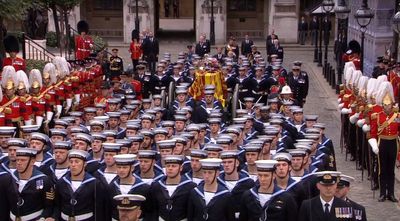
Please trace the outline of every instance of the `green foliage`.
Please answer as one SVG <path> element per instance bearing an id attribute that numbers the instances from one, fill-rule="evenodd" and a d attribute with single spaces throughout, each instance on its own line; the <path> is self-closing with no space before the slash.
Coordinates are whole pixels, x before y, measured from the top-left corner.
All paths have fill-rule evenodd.
<path id="1" fill-rule="evenodd" d="M 94 48 L 95 46 L 94 50 L 97 51 L 97 52 L 102 50 L 106 48 L 107 47 L 107 43 L 104 39 L 99 36 L 95 35 L 92 36 L 92 37 L 94 44 Z"/>
<path id="2" fill-rule="evenodd" d="M 51 5 L 56 5 L 58 7 L 62 8 L 64 10 L 70 10 L 75 6 L 81 3 L 83 1 L 81 0 L 40 0 L 43 2 L 48 6 Z"/>
<path id="3" fill-rule="evenodd" d="M 37 69 L 41 71 L 42 71 L 46 63 L 48 63 L 47 61 L 39 60 L 27 59 L 26 62 L 26 70 L 27 72 L 25 73 L 29 73 L 32 69 Z"/>
<path id="4" fill-rule="evenodd" d="M 57 47 L 57 36 L 55 32 L 51 31 L 49 32 L 47 32 L 46 35 L 46 45 L 50 47 Z"/>
<path id="5" fill-rule="evenodd" d="M 1 4 L 0 11 L 0 17 L 3 19 L 15 20 L 19 20 L 23 17 L 26 12 L 27 9 L 34 7 L 41 7 L 40 0 L 11 0 L 13 1 L 7 0 L 0 0 L 0 6 Z"/>

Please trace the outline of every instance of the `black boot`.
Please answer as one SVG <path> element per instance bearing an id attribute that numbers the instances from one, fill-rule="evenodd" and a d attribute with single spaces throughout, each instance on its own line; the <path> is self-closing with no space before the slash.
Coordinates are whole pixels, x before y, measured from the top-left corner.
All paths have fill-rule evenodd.
<path id="1" fill-rule="evenodd" d="M 378 200 L 378 202 L 384 202 L 385 200 L 385 196 L 383 195 L 381 195 Z"/>
<path id="2" fill-rule="evenodd" d="M 389 201 L 397 203 L 398 201 L 392 193 L 391 195 L 389 195 L 386 197 Z"/>

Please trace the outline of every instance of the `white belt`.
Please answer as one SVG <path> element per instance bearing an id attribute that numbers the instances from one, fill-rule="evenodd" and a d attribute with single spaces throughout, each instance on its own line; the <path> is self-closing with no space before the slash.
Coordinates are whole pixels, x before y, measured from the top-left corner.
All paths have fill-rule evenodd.
<path id="1" fill-rule="evenodd" d="M 160 90 L 167 88 L 164 86 L 162 87 L 155 87 L 155 89 Z"/>
<path id="2" fill-rule="evenodd" d="M 159 221 L 166 221 L 161 217 L 159 217 Z M 187 221 L 187 218 L 183 218 L 185 219 L 178 220 L 181 221 Z"/>
<path id="3" fill-rule="evenodd" d="M 75 221 L 79 221 L 91 218 L 93 216 L 93 212 L 89 212 L 91 213 L 81 214 L 83 215 L 77 215 L 73 216 Z M 68 220 L 70 216 L 67 215 L 63 213 L 61 213 L 61 216 L 63 220 Z"/>
<path id="4" fill-rule="evenodd" d="M 37 218 L 42 214 L 43 210 L 44 209 L 40 210 L 36 212 L 26 215 L 18 217 L 20 218 L 20 221 L 29 221 Z M 16 216 L 11 212 L 10 211 L 10 216 L 11 220 L 16 220 Z"/>
<path id="5" fill-rule="evenodd" d="M 79 51 L 89 51 L 91 50 L 87 49 L 78 48 Z"/>
<path id="6" fill-rule="evenodd" d="M 248 92 L 248 89 L 242 89 L 240 90 L 238 91 L 240 92 Z"/>

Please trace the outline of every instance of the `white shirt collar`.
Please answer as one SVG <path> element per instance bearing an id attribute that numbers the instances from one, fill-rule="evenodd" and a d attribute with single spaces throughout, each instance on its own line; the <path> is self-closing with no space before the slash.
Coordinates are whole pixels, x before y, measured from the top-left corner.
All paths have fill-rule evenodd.
<path id="1" fill-rule="evenodd" d="M 328 202 L 324 201 L 320 195 L 320 202 L 321 200 L 323 210 L 325 210 L 325 204 L 328 203 L 329 205 L 329 212 L 331 210 L 334 198 L 333 196 L 332 199 Z"/>

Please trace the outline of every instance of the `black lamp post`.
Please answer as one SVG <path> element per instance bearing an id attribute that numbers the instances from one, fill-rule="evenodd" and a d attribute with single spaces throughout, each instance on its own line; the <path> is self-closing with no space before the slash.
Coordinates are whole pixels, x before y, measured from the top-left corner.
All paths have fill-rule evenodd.
<path id="1" fill-rule="evenodd" d="M 364 68 L 363 70 L 364 64 L 364 47 L 365 33 L 367 29 L 367 27 L 370 23 L 372 19 L 374 16 L 374 11 L 369 8 L 368 6 L 368 2 L 367 0 L 363 0 L 361 8 L 357 10 L 354 16 L 357 21 L 358 25 L 360 26 L 361 36 L 361 70 L 364 74 Z"/>
<path id="2" fill-rule="evenodd" d="M 210 43 L 211 45 L 215 45 L 215 29 L 214 12 L 214 0 L 211 0 L 211 11 L 210 28 Z"/>
<path id="3" fill-rule="evenodd" d="M 316 21 L 318 25 L 316 26 L 318 26 L 318 30 L 315 31 L 315 43 L 314 54 L 314 58 L 313 62 L 318 62 L 318 41 L 320 33 L 319 34 L 320 28 L 320 20 L 318 14 L 316 19 Z M 313 42 L 313 39 L 312 40 Z"/>
<path id="4" fill-rule="evenodd" d="M 324 66 L 326 66 L 328 62 L 328 47 L 329 43 L 330 31 L 331 27 L 329 17 L 330 13 L 334 8 L 334 4 L 333 0 L 324 0 L 322 4 L 322 8 L 325 13 L 326 17 L 326 22 L 324 28 L 324 39 L 325 49 L 324 62 Z"/>
<path id="5" fill-rule="evenodd" d="M 397 61 L 399 60 L 398 53 L 399 42 L 400 28 L 400 10 L 399 8 L 397 12 L 394 16 L 392 20 L 393 24 L 393 29 L 397 34 L 397 38 L 396 36 L 394 45 L 396 46 L 395 49 L 395 57 L 397 60 Z M 400 8 L 400 5 L 398 4 L 397 3 L 396 7 Z"/>
<path id="6" fill-rule="evenodd" d="M 139 33 L 140 28 L 139 30 L 139 23 L 138 8 L 138 0 L 136 0 L 136 9 L 135 14 L 136 12 L 135 21 L 135 28 Z"/>
<path id="7" fill-rule="evenodd" d="M 324 15 L 320 14 L 319 29 L 319 41 L 318 58 L 318 62 L 317 66 L 320 67 L 322 67 L 322 33 L 323 23 L 322 25 L 323 20 L 323 16 Z"/>
<path id="8" fill-rule="evenodd" d="M 339 49 L 336 56 L 337 61 L 337 76 L 336 93 L 340 93 L 340 86 L 342 83 L 342 78 L 343 66 L 344 66 L 342 58 L 344 51 L 345 48 L 347 44 L 347 21 L 349 15 L 351 11 L 346 4 L 345 0 L 341 0 L 339 4 L 335 9 L 334 11 L 338 20 L 338 32 L 337 37 L 338 49 Z"/>

